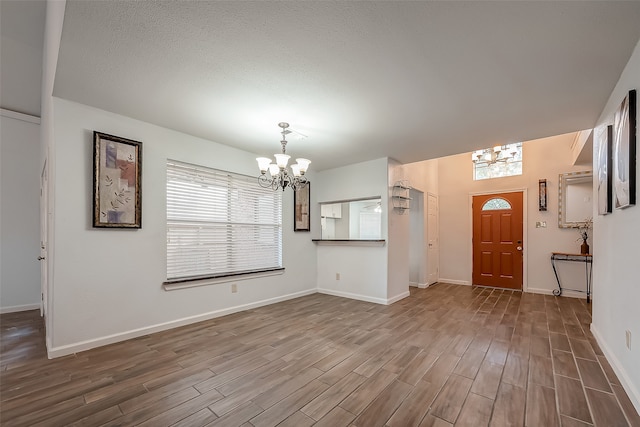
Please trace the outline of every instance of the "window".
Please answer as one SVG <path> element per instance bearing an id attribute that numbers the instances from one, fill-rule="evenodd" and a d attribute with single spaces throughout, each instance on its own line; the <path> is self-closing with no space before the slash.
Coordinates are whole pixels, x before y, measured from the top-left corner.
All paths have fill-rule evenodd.
<path id="1" fill-rule="evenodd" d="M 359 239 L 380 239 L 381 221 L 381 212 L 373 212 L 360 212 L 359 225 Z"/>
<path id="2" fill-rule="evenodd" d="M 260 187 L 255 178 L 194 165 L 167 160 L 167 281 L 172 282 L 273 270 L 282 268 L 282 193 Z"/>
<path id="3" fill-rule="evenodd" d="M 482 150 L 478 150 L 472 153 L 472 158 L 474 162 L 474 180 L 478 180 L 519 175 L 522 175 L 522 143 L 511 144 Z"/>
<path id="4" fill-rule="evenodd" d="M 511 205 L 510 204 L 507 200 L 500 198 L 494 198 L 485 202 L 482 208 L 482 211 L 497 210 L 511 209 Z"/>

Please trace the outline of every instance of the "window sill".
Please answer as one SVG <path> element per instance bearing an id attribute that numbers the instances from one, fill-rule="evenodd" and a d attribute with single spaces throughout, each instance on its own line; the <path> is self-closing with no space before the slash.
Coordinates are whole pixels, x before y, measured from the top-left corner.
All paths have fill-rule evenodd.
<path id="1" fill-rule="evenodd" d="M 269 270 L 245 273 L 234 274 L 222 276 L 197 279 L 189 279 L 177 281 L 171 281 L 165 282 L 161 285 L 165 291 L 170 291 L 182 289 L 226 283 L 252 279 L 256 278 L 280 275 L 284 274 L 285 269 L 283 268 Z"/>
<path id="2" fill-rule="evenodd" d="M 349 246 L 384 246 L 387 241 L 383 239 L 379 240 L 367 240 L 345 239 L 312 239 L 313 242 L 320 245 L 326 245 Z"/>

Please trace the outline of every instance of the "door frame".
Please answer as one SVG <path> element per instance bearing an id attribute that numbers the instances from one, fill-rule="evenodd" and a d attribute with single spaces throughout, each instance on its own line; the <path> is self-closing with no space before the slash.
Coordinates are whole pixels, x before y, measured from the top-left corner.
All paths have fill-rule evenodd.
<path id="1" fill-rule="evenodd" d="M 425 249 L 427 255 L 426 266 L 426 277 L 427 287 L 439 281 L 439 262 L 440 258 L 439 247 L 439 199 L 438 195 L 430 192 L 426 193 L 424 214 L 425 218 L 425 235 L 424 239 L 427 246 Z M 434 282 L 429 282 L 429 272 L 430 274 L 428 252 L 429 237 L 431 232 L 435 232 L 435 236 L 437 243 L 436 254 L 437 252 L 436 274 L 436 278 Z M 435 219 L 436 223 L 435 230 L 430 230 L 428 223 L 428 213 L 429 203 L 428 201 L 430 196 L 435 199 L 436 209 L 436 215 Z"/>
<path id="2" fill-rule="evenodd" d="M 528 193 L 527 188 L 514 188 L 512 189 L 505 189 L 501 190 L 497 189 L 488 190 L 484 191 L 470 192 L 468 196 L 468 204 L 470 237 L 468 244 L 468 250 L 470 265 L 469 277 L 473 277 L 473 210 L 472 205 L 474 196 L 499 194 L 502 193 L 508 193 L 521 192 L 523 196 L 523 263 L 522 292 L 528 292 L 528 224 L 527 220 L 528 206 Z M 468 282 L 472 285 L 472 279 Z"/>
<path id="3" fill-rule="evenodd" d="M 410 265 L 409 272 L 410 280 L 408 285 L 423 289 L 428 287 L 427 272 L 427 256 L 425 242 L 425 238 L 427 230 L 427 226 L 425 220 L 425 214 L 426 202 L 425 195 L 428 194 L 417 188 L 413 187 L 409 190 L 415 192 L 414 196 L 418 196 L 415 193 L 420 193 L 420 197 L 412 197 L 411 204 L 411 208 L 409 211 L 409 228 L 410 232 L 409 241 L 409 248 L 411 249 L 414 239 L 420 238 L 419 246 L 417 280 L 417 282 L 411 282 L 411 254 L 409 257 Z M 412 218 L 418 219 L 421 233 L 417 234 L 414 231 L 411 226 Z M 420 210 L 423 215 L 417 216 L 416 210 L 419 214 Z M 413 209 L 414 206 L 419 206 L 419 209 Z"/>
<path id="4" fill-rule="evenodd" d="M 48 187 L 48 165 L 46 157 L 41 171 L 40 184 L 40 248 L 39 253 L 44 259 L 40 260 L 41 279 L 40 288 L 41 297 L 40 304 L 40 316 L 46 318 L 48 315 L 48 258 L 48 207 L 48 198 L 49 194 Z"/>

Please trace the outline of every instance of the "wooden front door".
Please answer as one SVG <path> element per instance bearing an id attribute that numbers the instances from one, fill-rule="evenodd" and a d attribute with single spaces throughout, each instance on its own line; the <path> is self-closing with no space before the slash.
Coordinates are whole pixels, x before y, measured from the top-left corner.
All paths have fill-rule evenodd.
<path id="1" fill-rule="evenodd" d="M 523 192 L 511 192 L 496 194 L 473 196 L 473 268 L 472 281 L 473 285 L 486 286 L 521 290 L 523 275 Z"/>

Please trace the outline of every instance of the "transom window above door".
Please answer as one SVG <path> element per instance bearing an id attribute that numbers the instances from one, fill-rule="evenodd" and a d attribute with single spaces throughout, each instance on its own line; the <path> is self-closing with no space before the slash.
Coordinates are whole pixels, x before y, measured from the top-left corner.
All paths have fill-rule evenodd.
<path id="1" fill-rule="evenodd" d="M 492 198 L 485 202 L 482 207 L 482 211 L 499 210 L 512 209 L 511 204 L 504 199 L 500 198 Z"/>
<path id="2" fill-rule="evenodd" d="M 473 179 L 476 180 L 522 175 L 523 160 L 522 143 L 518 143 L 496 146 L 492 148 L 477 150 L 471 153 L 472 161 L 474 165 L 474 174 Z"/>

